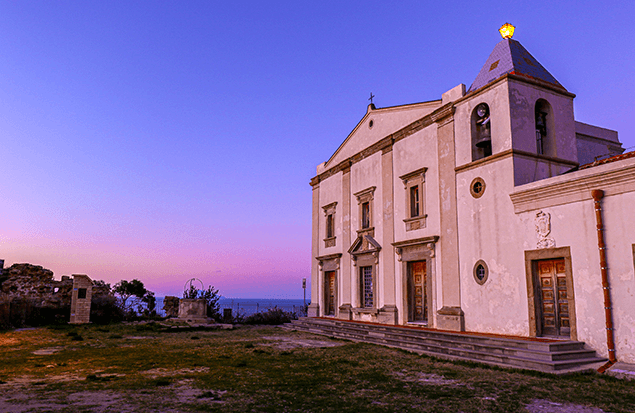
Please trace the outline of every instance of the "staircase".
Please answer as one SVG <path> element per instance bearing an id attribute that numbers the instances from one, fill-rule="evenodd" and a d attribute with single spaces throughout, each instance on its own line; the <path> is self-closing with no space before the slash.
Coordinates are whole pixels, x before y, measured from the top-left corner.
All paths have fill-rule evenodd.
<path id="1" fill-rule="evenodd" d="M 323 318 L 312 318 L 304 317 L 283 326 L 286 330 L 294 330 L 329 336 L 335 338 L 388 346 L 442 358 L 478 362 L 512 368 L 526 369 L 559 374 L 593 369 L 606 360 L 597 356 L 594 350 L 587 349 L 584 342 L 543 338 L 529 338 L 437 330 L 413 326 L 397 326 Z"/>

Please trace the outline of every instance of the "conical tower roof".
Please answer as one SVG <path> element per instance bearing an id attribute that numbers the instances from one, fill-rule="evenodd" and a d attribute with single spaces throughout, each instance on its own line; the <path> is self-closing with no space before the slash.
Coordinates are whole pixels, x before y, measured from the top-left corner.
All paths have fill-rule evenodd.
<path id="1" fill-rule="evenodd" d="M 520 75 L 539 80 L 549 83 L 566 90 L 519 42 L 510 38 L 506 38 L 499 42 L 495 47 L 467 92 L 474 91 L 506 74 L 513 74 Z"/>

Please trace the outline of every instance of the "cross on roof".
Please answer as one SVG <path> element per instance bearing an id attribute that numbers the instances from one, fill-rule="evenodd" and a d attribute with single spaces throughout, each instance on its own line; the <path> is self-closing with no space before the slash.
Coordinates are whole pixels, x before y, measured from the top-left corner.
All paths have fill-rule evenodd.
<path id="1" fill-rule="evenodd" d="M 370 96 L 371 97 L 367 100 L 370 100 L 371 104 L 373 104 L 373 98 L 375 97 L 372 93 L 371 91 Z"/>

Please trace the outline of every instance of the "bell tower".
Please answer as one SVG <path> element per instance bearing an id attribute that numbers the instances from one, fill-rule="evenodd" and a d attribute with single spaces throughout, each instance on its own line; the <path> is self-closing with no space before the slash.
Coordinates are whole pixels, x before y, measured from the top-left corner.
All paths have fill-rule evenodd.
<path id="1" fill-rule="evenodd" d="M 514 27 L 507 23 L 500 30 L 503 39 L 496 45 L 462 100 L 456 104 L 456 121 L 462 123 L 462 127 L 457 128 L 457 166 L 474 162 L 484 162 L 505 156 L 513 158 L 514 186 L 562 174 L 578 165 L 573 104 L 574 94 L 570 93 L 517 41 L 512 39 Z"/>

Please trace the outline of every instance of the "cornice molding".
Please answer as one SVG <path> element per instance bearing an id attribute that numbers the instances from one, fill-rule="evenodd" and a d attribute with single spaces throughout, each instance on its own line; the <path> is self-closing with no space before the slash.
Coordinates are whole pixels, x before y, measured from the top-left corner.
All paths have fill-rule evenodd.
<path id="1" fill-rule="evenodd" d="M 455 106 L 459 103 L 481 94 L 506 80 L 514 80 L 540 87 L 547 89 L 567 97 L 574 98 L 576 97 L 576 95 L 564 89 L 550 83 L 536 79 L 516 74 L 508 73 L 474 91 L 470 92 L 453 102 Z"/>
<path id="2" fill-rule="evenodd" d="M 596 189 L 601 189 L 605 192 L 605 196 L 609 196 L 629 192 L 635 192 L 635 160 L 624 165 L 616 168 L 614 164 L 607 164 L 605 169 L 600 166 L 591 169 L 587 169 L 556 177 L 550 178 L 541 182 L 543 185 L 536 186 L 526 189 L 521 188 L 510 195 L 516 214 L 534 210 L 588 200 L 592 199 L 591 190 Z M 552 182 L 555 178 L 556 182 Z"/>
<path id="3" fill-rule="evenodd" d="M 508 149 L 508 150 L 501 152 L 492 155 L 466 164 L 455 167 L 455 172 L 459 172 L 473 169 L 492 162 L 493 161 L 515 156 L 528 158 L 571 166 L 573 168 L 580 165 L 576 162 L 560 158 L 547 156 L 515 149 Z"/>
<path id="4" fill-rule="evenodd" d="M 439 236 L 431 236 L 427 237 L 413 239 L 395 242 L 391 244 L 393 246 L 397 248 L 401 248 L 409 246 L 425 244 L 430 243 L 435 243 L 439 240 Z"/>
<path id="5" fill-rule="evenodd" d="M 336 254 L 332 254 L 321 256 L 315 257 L 316 260 L 321 261 L 326 261 L 331 260 L 338 259 L 342 257 L 342 254 L 340 253 L 334 253 Z"/>

